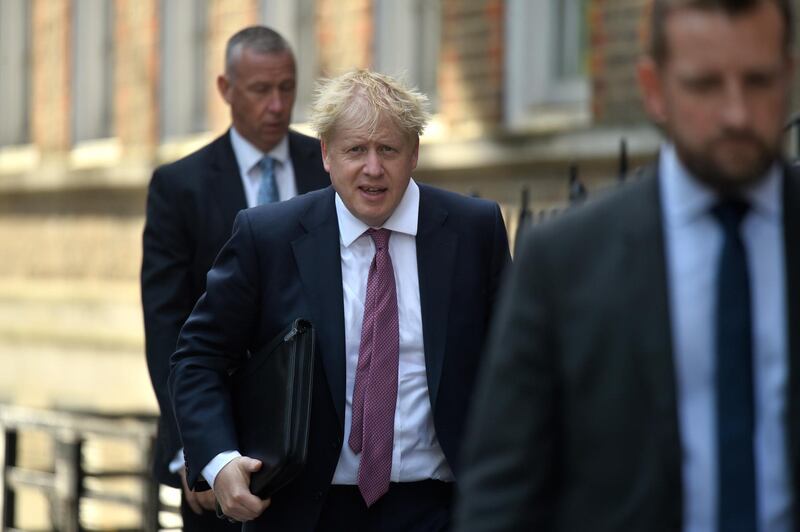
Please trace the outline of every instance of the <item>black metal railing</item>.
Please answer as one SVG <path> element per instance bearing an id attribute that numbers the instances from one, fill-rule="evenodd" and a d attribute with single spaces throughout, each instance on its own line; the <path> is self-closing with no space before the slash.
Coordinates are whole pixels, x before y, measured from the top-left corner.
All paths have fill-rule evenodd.
<path id="1" fill-rule="evenodd" d="M 177 514 L 179 508 L 161 503 L 159 496 L 159 486 L 151 476 L 149 468 L 155 443 L 156 422 L 154 416 L 109 415 L 87 412 L 70 412 L 35 409 L 0 404 L 0 457 L 3 467 L 0 477 L 0 529 L 5 532 L 19 530 L 17 491 L 24 489 L 33 489 L 45 496 L 49 510 L 49 530 L 72 532 L 90 530 L 81 517 L 81 503 L 89 500 L 97 504 L 122 505 L 133 509 L 140 515 L 140 524 L 131 529 L 152 532 L 163 530 L 159 519 L 162 512 Z M 127 443 L 138 457 L 134 466 L 117 469 L 87 469 L 84 457 L 86 445 L 94 440 Z M 19 462 L 21 436 L 27 433 L 43 434 L 49 440 L 46 446 L 52 453 L 42 461 L 53 465 L 46 470 L 23 467 Z M 115 491 L 97 486 L 103 485 L 92 479 L 120 480 L 134 486 L 133 490 Z M 122 530 L 116 525 L 112 530 Z"/>

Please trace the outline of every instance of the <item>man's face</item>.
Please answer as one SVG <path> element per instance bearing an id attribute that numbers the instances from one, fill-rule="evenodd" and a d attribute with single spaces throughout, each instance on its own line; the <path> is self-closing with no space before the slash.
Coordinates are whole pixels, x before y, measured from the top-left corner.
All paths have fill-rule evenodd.
<path id="1" fill-rule="evenodd" d="M 417 138 L 410 138 L 388 120 L 382 119 L 372 137 L 366 130 L 350 128 L 346 123 L 338 126 L 327 142 L 323 141 L 321 145 L 325 169 L 330 173 L 332 185 L 352 214 L 367 225 L 378 228 L 390 217 L 402 199 L 410 180 L 411 174 L 417 163 L 419 142 Z"/>
<path id="2" fill-rule="evenodd" d="M 296 71 L 293 56 L 288 52 L 271 53 L 263 54 L 244 47 L 233 69 L 233 74 L 230 78 L 223 75 L 218 78 L 218 87 L 225 101 L 230 105 L 233 125 L 242 136 L 255 146 L 264 152 L 270 151 L 287 133 L 291 120 L 291 115 L 296 93 Z"/>
<path id="3" fill-rule="evenodd" d="M 783 125 L 787 112 L 792 63 L 783 51 L 782 40 L 785 29 L 778 9 L 773 2 L 762 2 L 752 10 L 732 16 L 719 11 L 678 8 L 668 15 L 665 28 L 668 54 L 662 65 L 646 60 L 640 65 L 639 76 L 647 109 L 656 122 L 663 127 L 675 146 L 680 159 L 697 178 L 724 192 L 757 181 L 780 154 Z"/>

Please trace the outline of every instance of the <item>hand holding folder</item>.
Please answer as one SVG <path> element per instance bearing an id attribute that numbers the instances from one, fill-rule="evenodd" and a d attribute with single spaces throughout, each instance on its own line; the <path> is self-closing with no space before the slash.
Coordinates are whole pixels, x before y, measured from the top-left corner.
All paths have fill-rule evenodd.
<path id="1" fill-rule="evenodd" d="M 262 461 L 262 467 L 251 475 L 250 491 L 264 500 L 295 478 L 305 464 L 310 420 L 315 343 L 314 330 L 310 321 L 299 318 L 256 353 L 249 353 L 242 366 L 231 375 L 231 396 L 240 452 L 244 455 Z"/>

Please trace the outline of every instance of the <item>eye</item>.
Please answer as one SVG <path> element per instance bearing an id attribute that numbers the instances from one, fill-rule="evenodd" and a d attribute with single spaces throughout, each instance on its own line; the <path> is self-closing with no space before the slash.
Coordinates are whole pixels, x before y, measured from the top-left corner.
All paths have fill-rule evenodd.
<path id="1" fill-rule="evenodd" d="M 263 94 L 269 92 L 271 88 L 268 84 L 260 83 L 256 83 L 258 84 L 251 85 L 249 90 L 252 92 L 259 94 Z"/>
<path id="2" fill-rule="evenodd" d="M 778 78 L 778 76 L 774 74 L 766 72 L 758 72 L 756 73 L 752 73 L 746 76 L 745 81 L 748 87 L 755 89 L 762 89 L 774 86 Z"/>
<path id="3" fill-rule="evenodd" d="M 391 146 L 386 145 L 382 145 L 379 149 L 382 153 L 393 153 L 397 152 L 397 150 Z"/>
<path id="4" fill-rule="evenodd" d="M 365 147 L 361 145 L 356 145 L 358 146 L 353 146 L 348 149 L 347 150 L 348 153 L 362 153 L 365 151 Z"/>
<path id="5" fill-rule="evenodd" d="M 279 86 L 280 91 L 286 93 L 293 92 L 295 89 L 295 83 L 291 82 L 284 82 L 286 83 L 281 83 Z"/>
<path id="6" fill-rule="evenodd" d="M 700 93 L 709 93 L 720 87 L 721 84 L 719 79 L 715 76 L 707 76 L 703 77 L 685 79 L 684 84 L 687 89 L 693 92 Z"/>

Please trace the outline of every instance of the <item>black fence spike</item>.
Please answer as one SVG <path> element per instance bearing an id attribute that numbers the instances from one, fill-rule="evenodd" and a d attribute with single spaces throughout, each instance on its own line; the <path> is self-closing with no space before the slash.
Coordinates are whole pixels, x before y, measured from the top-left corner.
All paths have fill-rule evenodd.
<path id="1" fill-rule="evenodd" d="M 584 186 L 581 182 L 578 176 L 578 165 L 574 162 L 569 165 L 569 201 L 573 204 L 582 202 L 586 198 L 587 194 L 586 188 Z"/>
<path id="2" fill-rule="evenodd" d="M 518 223 L 518 226 L 521 226 L 528 221 L 529 221 L 531 212 L 529 206 L 529 188 L 526 186 L 524 186 L 521 191 L 521 200 Z"/>
<path id="3" fill-rule="evenodd" d="M 532 214 L 529 208 L 529 190 L 527 186 L 524 186 L 521 191 L 521 201 L 520 208 L 516 230 L 514 237 L 514 252 L 515 254 L 522 240 L 522 238 L 527 226 L 532 222 Z"/>
<path id="4" fill-rule="evenodd" d="M 622 137 L 620 140 L 619 151 L 619 159 L 618 174 L 618 178 L 620 182 L 624 182 L 626 178 L 628 171 L 629 165 L 627 143 L 626 138 Z"/>

